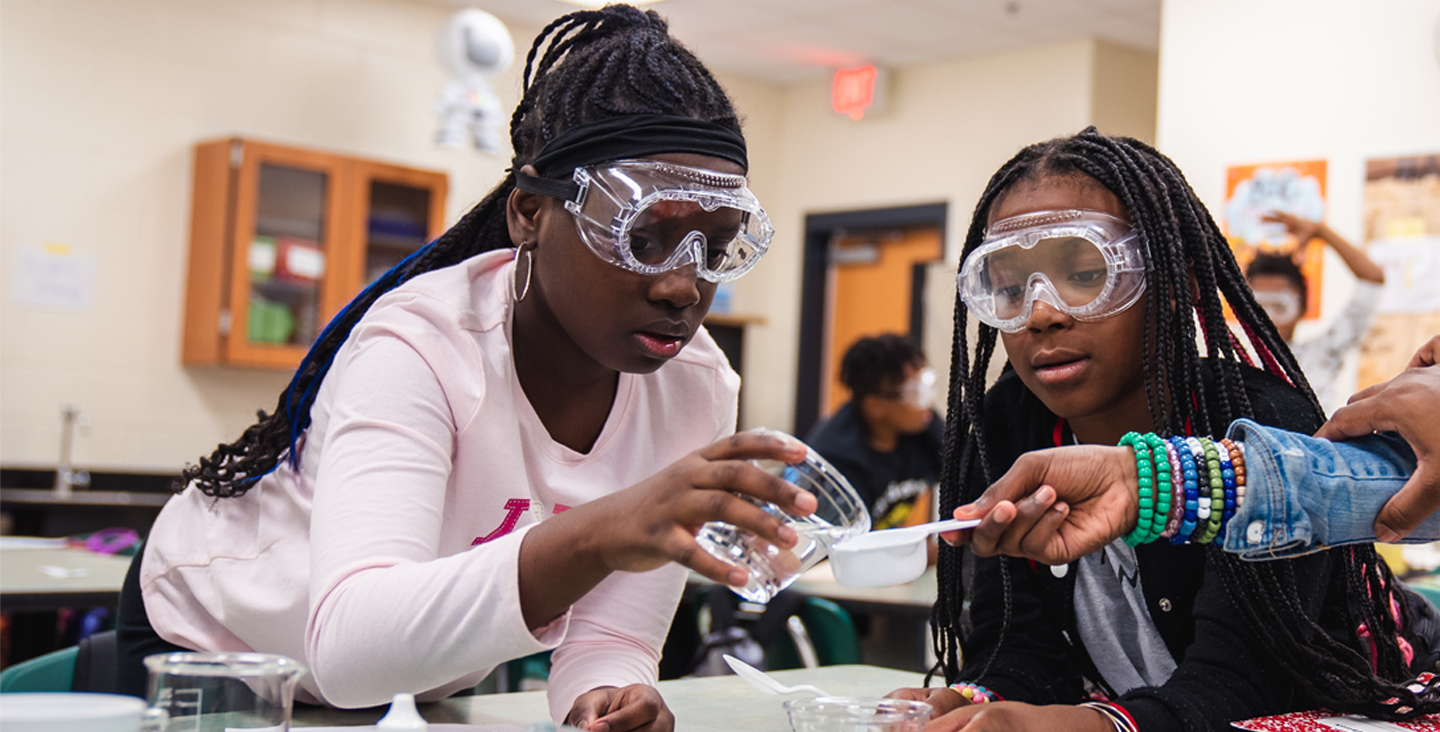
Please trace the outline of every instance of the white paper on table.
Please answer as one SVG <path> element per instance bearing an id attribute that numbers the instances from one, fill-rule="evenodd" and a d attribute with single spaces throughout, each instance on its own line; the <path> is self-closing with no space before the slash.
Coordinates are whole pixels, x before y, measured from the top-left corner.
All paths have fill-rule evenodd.
<path id="1" fill-rule="evenodd" d="M 1332 717 L 1319 719 L 1318 722 L 1328 728 L 1343 732 L 1404 732 L 1407 728 L 1379 720 L 1371 719 L 1361 716 L 1348 715 L 1346 716 Z"/>

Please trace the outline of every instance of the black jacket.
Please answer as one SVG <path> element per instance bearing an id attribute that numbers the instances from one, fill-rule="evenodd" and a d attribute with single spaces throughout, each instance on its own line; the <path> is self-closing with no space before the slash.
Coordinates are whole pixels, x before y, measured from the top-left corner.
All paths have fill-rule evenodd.
<path id="1" fill-rule="evenodd" d="M 1298 689 L 1285 671 L 1272 663 L 1251 628 L 1242 621 L 1223 583 L 1221 563 L 1228 561 L 1215 547 L 1177 545 L 1161 540 L 1136 548 L 1137 560 L 1149 614 L 1178 667 L 1164 686 L 1134 689 L 1116 700 L 1134 717 L 1141 730 L 1229 730 L 1231 721 L 1321 706 Z M 1049 568 L 1016 558 L 977 559 L 971 610 L 973 628 L 965 645 L 968 656 L 960 676 L 992 689 L 1007 699 L 1037 704 L 1083 702 L 1083 677 L 1104 686 L 1078 634 L 1073 603 L 1076 564 L 1059 579 Z M 1008 371 L 986 395 L 985 436 L 992 478 L 998 478 L 1023 451 L 1055 446 L 1056 417 Z M 1266 568 L 1277 572 L 1294 571 L 1302 611 L 1336 637 L 1347 637 L 1336 617 L 1344 608 L 1343 565 L 1336 556 L 1339 549 L 1272 563 Z M 1245 369 L 1244 380 L 1256 422 L 1310 434 L 1321 425 L 1320 415 L 1295 389 L 1281 379 L 1255 369 Z M 1005 589 L 1001 573 L 1002 561 L 1009 568 L 1012 613 L 1001 640 Z M 1207 412 L 1217 437 L 1227 428 L 1213 405 Z M 972 476 L 969 487 L 987 485 L 982 476 Z M 1205 394 L 1217 393 L 1207 372 Z M 1063 431 L 1062 445 L 1072 441 L 1068 428 Z M 991 654 L 995 661 L 980 675 Z"/>

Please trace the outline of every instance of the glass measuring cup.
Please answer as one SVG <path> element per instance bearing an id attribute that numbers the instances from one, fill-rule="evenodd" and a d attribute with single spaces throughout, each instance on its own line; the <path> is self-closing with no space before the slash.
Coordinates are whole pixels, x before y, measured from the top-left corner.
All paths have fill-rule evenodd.
<path id="1" fill-rule="evenodd" d="M 934 710 L 929 703 L 894 699 L 875 699 L 840 697 L 820 697 L 811 699 L 798 699 L 784 703 L 793 732 L 921 732 Z"/>
<path id="2" fill-rule="evenodd" d="M 306 671 L 302 664 L 283 656 L 257 653 L 182 653 L 154 654 L 143 659 L 149 671 L 148 701 L 151 708 L 168 712 L 167 732 L 225 732 L 250 729 L 283 732 L 289 730 L 295 686 Z"/>
<path id="3" fill-rule="evenodd" d="M 717 521 L 704 524 L 696 537 L 698 543 L 715 557 L 747 571 L 749 579 L 744 588 L 731 588 L 742 597 L 752 602 L 765 603 L 828 555 L 830 544 L 870 531 L 870 515 L 857 492 L 837 469 L 807 446 L 806 457 L 799 463 L 789 465 L 773 461 L 754 461 L 756 465 L 813 494 L 818 501 L 814 514 L 803 517 L 790 516 L 774 504 L 743 496 L 799 533 L 799 541 L 791 549 L 781 549 L 731 524 Z M 757 432 L 784 434 L 761 428 Z"/>

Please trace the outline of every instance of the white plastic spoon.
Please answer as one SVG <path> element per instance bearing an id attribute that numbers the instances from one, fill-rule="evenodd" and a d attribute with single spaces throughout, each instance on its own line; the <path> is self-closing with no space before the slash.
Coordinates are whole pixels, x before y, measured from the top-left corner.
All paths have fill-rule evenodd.
<path id="1" fill-rule="evenodd" d="M 967 520 L 950 519 L 903 528 L 869 532 L 837 543 L 830 547 L 829 556 L 834 576 L 841 585 L 857 588 L 870 588 L 901 584 L 915 580 L 923 574 L 927 565 L 926 537 L 936 533 L 973 528 L 981 523 L 979 519 Z"/>
<path id="2" fill-rule="evenodd" d="M 785 695 L 800 692 L 812 693 L 818 696 L 829 696 L 826 692 L 812 685 L 804 684 L 793 686 L 786 686 L 764 672 L 728 654 L 724 654 L 723 658 L 736 674 L 758 689 L 774 694 Z"/>

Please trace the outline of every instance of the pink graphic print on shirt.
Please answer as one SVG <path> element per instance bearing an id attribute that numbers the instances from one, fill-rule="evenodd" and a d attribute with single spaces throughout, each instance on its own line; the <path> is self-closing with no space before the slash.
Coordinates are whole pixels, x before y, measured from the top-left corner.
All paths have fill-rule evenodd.
<path id="1" fill-rule="evenodd" d="M 514 530 L 520 516 L 524 512 L 530 508 L 530 499 L 510 499 L 505 505 L 507 515 L 498 527 L 485 536 L 475 538 L 472 542 L 472 547 L 492 541 L 506 535 Z M 558 515 L 571 507 L 561 504 L 557 504 L 553 512 Z"/>
<path id="2" fill-rule="evenodd" d="M 521 514 L 530 507 L 530 499 L 509 499 L 505 505 L 507 515 L 498 527 L 485 536 L 473 539 L 472 546 L 477 546 L 504 536 L 513 531 Z"/>

